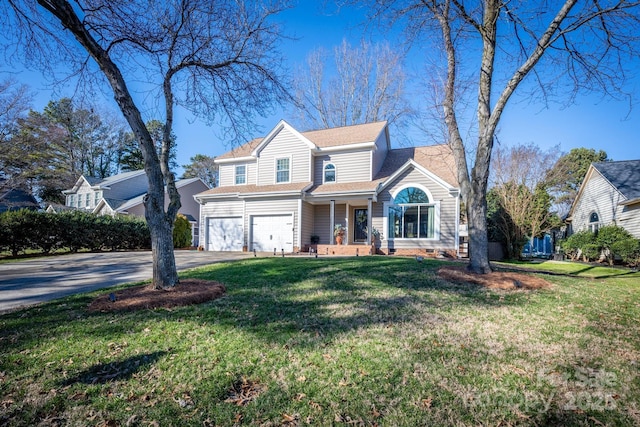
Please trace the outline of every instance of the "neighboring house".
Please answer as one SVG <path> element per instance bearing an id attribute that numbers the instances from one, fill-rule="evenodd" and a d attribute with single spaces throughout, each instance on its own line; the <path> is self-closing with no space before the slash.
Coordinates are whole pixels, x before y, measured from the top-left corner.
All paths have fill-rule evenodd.
<path id="1" fill-rule="evenodd" d="M 40 209 L 40 205 L 32 194 L 24 190 L 16 188 L 5 190 L 0 190 L 0 213 L 8 211 L 14 211 L 22 209 L 36 210 Z"/>
<path id="2" fill-rule="evenodd" d="M 619 161 L 592 163 L 587 172 L 584 180 L 572 205 L 566 220 L 569 225 L 568 234 L 586 230 L 596 231 L 600 226 L 614 224 L 624 228 L 636 238 L 640 238 L 640 159 L 630 161 Z"/>
<path id="3" fill-rule="evenodd" d="M 66 206 L 90 211 L 99 215 L 111 215 L 120 214 L 144 217 L 145 211 L 143 201 L 148 188 L 148 182 L 144 170 L 138 170 L 119 174 L 103 179 L 81 176 L 72 189 L 63 191 L 66 197 Z M 176 180 L 176 186 L 181 197 L 181 207 L 179 211 L 187 217 L 192 225 L 193 246 L 198 246 L 199 226 L 198 220 L 199 216 L 199 205 L 192 196 L 207 190 L 208 186 L 199 178 Z M 165 207 L 169 205 L 168 196 L 165 192 Z"/>
<path id="4" fill-rule="evenodd" d="M 381 253 L 448 253 L 453 256 L 458 255 L 460 201 L 453 154 L 447 145 L 391 149 L 387 122 L 382 122 L 306 132 L 300 132 L 282 120 L 266 137 L 253 140 L 216 158 L 219 169 L 219 187 L 198 194 L 194 198 L 200 203 L 201 243 L 206 250 L 227 251 L 249 250 L 287 252 L 305 251 L 311 246 L 312 236 L 319 239 L 318 252 L 368 254 L 373 242 Z M 335 245 L 333 230 L 337 223 L 347 228 L 342 248 Z M 377 240 L 374 230 L 381 234 Z"/>

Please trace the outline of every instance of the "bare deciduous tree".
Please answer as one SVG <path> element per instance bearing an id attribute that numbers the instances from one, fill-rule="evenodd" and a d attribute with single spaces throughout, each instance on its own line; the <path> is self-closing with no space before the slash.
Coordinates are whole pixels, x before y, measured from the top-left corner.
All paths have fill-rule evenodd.
<path id="1" fill-rule="evenodd" d="M 0 191 L 15 187 L 19 187 L 23 184 L 8 172 L 9 167 L 6 163 L 6 160 L 12 148 L 10 140 L 11 136 L 15 133 L 18 127 L 18 120 L 26 115 L 30 108 L 32 99 L 28 86 L 19 83 L 14 79 L 9 78 L 0 82 Z"/>
<path id="2" fill-rule="evenodd" d="M 281 59 L 277 55 L 276 43 L 280 37 L 280 28 L 271 20 L 284 6 L 278 1 L 270 2 L 187 0 L 168 0 L 164 2 L 149 0 L 8 0 L 9 7 L 1 6 L 3 28 L 11 28 L 11 45 L 19 48 L 18 55 L 28 63 L 50 72 L 58 72 L 63 64 L 66 77 L 78 76 L 84 81 L 102 83 L 106 82 L 142 150 L 149 187 L 144 202 L 146 219 L 151 230 L 154 287 L 169 288 L 179 283 L 173 251 L 172 227 L 181 202 L 169 166 L 175 105 L 181 105 L 199 117 L 226 125 L 231 135 L 240 138 L 255 115 L 269 111 L 274 101 L 280 101 L 286 93 L 281 83 Z M 155 94 L 164 116 L 163 146 L 159 156 L 142 115 L 143 101 L 136 100 L 128 83 L 144 81 L 141 91 Z M 166 209 L 164 201 L 165 184 L 170 200 Z"/>
<path id="3" fill-rule="evenodd" d="M 469 270 L 480 273 L 492 271 L 489 263 L 486 215 L 486 198 L 490 164 L 496 131 L 506 107 L 517 88 L 528 89 L 528 95 L 546 100 L 552 94 L 564 91 L 569 101 L 580 90 L 602 90 L 608 94 L 620 89 L 632 57 L 637 50 L 640 2 L 624 0 L 567 0 L 557 3 L 527 1 L 515 3 L 501 0 L 470 1 L 458 0 L 372 0 L 377 17 L 402 26 L 409 42 L 426 46 L 426 52 L 441 52 L 440 64 L 441 73 L 432 80 L 443 82 L 442 98 L 439 103 L 442 110 L 448 138 L 455 155 L 462 198 L 467 210 L 470 236 L 470 257 Z M 471 117 L 473 131 L 469 137 L 462 131 L 466 117 Z M 463 98 L 469 87 L 475 87 L 475 99 Z M 468 105 L 475 105 L 475 118 L 470 113 Z"/>
<path id="4" fill-rule="evenodd" d="M 511 242 L 508 246 L 509 257 L 518 256 L 527 237 L 531 240 L 532 246 L 534 238 L 549 230 L 552 225 L 558 224 L 559 220 L 556 213 L 551 211 L 551 197 L 548 193 L 546 180 L 548 173 L 560 156 L 559 145 L 545 151 L 534 145 L 520 145 L 507 148 L 500 147 L 495 150 L 492 162 L 492 190 L 496 196 L 505 216 L 500 222 L 504 235 L 510 237 Z"/>
<path id="5" fill-rule="evenodd" d="M 401 127 L 413 113 L 405 93 L 405 76 L 402 62 L 404 57 L 397 51 L 392 50 L 388 44 L 378 44 L 374 45 L 364 42 L 358 47 L 353 47 L 344 39 L 342 43 L 334 49 L 332 61 L 329 54 L 321 48 L 308 54 L 306 66 L 298 73 L 294 83 L 297 105 L 301 107 L 295 111 L 300 113 L 299 121 L 301 126 L 315 129 L 345 126 L 386 120 L 391 124 Z M 335 75 L 327 71 L 327 62 L 332 62 L 331 69 L 335 66 Z"/>

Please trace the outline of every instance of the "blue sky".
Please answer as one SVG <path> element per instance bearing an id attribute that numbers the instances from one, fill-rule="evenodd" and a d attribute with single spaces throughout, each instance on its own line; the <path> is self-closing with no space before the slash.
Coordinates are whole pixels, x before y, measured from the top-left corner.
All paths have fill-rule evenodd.
<path id="1" fill-rule="evenodd" d="M 596 96 L 584 96 L 576 98 L 576 103 L 566 108 L 552 104 L 548 110 L 541 105 L 522 102 L 510 103 L 502 118 L 498 135 L 500 143 L 505 145 L 524 144 L 535 144 L 545 150 L 559 145 L 562 153 L 574 148 L 583 147 L 606 151 L 612 160 L 640 159 L 640 104 L 631 110 L 627 100 L 614 101 Z M 329 12 L 322 8 L 322 2 L 301 0 L 298 6 L 284 13 L 280 18 L 286 33 L 298 39 L 285 41 L 281 49 L 287 60 L 287 66 L 292 70 L 302 63 L 309 52 L 322 46 L 330 50 L 345 38 L 356 46 L 363 35 L 361 24 L 364 13 L 351 9 Z M 186 164 L 194 154 L 219 155 L 232 147 L 216 138 L 214 130 L 178 111 L 175 129 L 178 140 L 178 164 Z M 19 80 L 30 85 L 39 94 L 33 107 L 40 111 L 53 96 L 44 87 L 36 73 L 28 72 L 16 76 Z M 287 112 L 283 110 L 260 121 L 263 128 L 252 137 L 265 135 L 280 119 L 288 119 Z M 420 69 L 422 53 L 419 49 L 412 49 L 407 66 L 408 73 Z M 414 132 L 411 139 L 414 145 L 428 144 L 432 142 L 418 132 Z M 640 101 L 640 79 L 630 82 L 629 88 Z M 393 35 L 375 34 L 371 36 L 373 41 L 384 41 Z M 112 103 L 111 99 L 105 98 L 104 103 Z M 70 94 L 58 93 L 56 98 Z M 419 87 L 409 89 L 418 91 Z"/>

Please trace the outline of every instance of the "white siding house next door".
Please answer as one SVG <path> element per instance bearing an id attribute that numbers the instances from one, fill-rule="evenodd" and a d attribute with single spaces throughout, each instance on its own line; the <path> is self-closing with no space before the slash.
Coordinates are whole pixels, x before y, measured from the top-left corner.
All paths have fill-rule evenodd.
<path id="1" fill-rule="evenodd" d="M 241 217 L 226 217 L 224 218 L 208 218 L 207 223 L 208 230 L 207 237 L 207 250 L 214 251 L 241 251 L 243 248 L 243 222 Z"/>
<path id="2" fill-rule="evenodd" d="M 293 215 L 289 214 L 283 215 L 271 215 L 267 216 L 257 215 L 251 217 L 251 231 L 252 241 L 251 249 L 258 251 L 273 251 L 274 249 L 279 252 L 284 249 L 285 252 L 293 252 Z"/>

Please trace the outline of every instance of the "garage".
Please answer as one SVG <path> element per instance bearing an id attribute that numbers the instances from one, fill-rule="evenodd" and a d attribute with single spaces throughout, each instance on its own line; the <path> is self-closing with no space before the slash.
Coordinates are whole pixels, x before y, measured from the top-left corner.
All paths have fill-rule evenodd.
<path id="1" fill-rule="evenodd" d="M 214 251 L 241 251 L 243 248 L 243 223 L 241 217 L 225 217 L 223 218 L 208 218 L 207 223 L 207 250 Z"/>
<path id="2" fill-rule="evenodd" d="M 282 215 L 273 215 L 265 216 L 257 215 L 251 217 L 251 237 L 252 235 L 251 249 L 258 251 L 273 251 L 274 249 L 279 252 L 283 250 L 287 252 L 293 252 L 293 215 L 289 214 Z"/>

